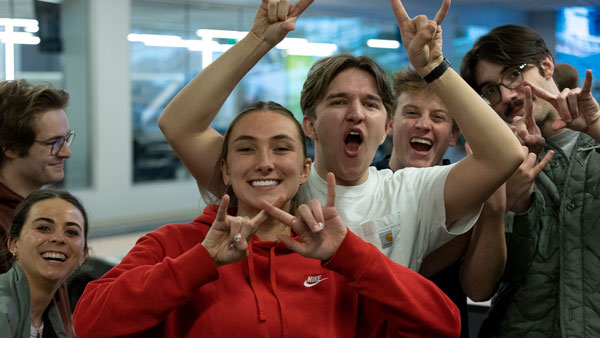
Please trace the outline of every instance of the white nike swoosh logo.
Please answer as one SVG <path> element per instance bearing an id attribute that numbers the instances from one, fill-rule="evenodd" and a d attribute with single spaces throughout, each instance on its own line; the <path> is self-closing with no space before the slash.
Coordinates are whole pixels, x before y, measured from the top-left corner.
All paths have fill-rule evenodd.
<path id="1" fill-rule="evenodd" d="M 324 279 L 320 279 L 314 282 L 304 281 L 304 286 L 306 287 L 310 287 L 314 286 L 323 281 L 329 278 L 322 278 Z"/>

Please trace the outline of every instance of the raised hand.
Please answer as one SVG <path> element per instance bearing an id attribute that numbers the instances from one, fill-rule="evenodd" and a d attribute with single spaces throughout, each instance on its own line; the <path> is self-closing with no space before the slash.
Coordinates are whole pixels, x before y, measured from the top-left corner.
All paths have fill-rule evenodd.
<path id="1" fill-rule="evenodd" d="M 248 242 L 261 225 L 267 220 L 268 216 L 264 211 L 259 212 L 256 216 L 251 219 L 247 217 L 227 215 L 227 209 L 229 201 L 229 195 L 224 195 L 220 202 L 216 217 L 202 244 L 207 250 L 216 263 L 217 267 L 235 262 L 247 257 L 248 253 Z M 280 206 L 283 202 L 284 198 L 279 198 L 273 204 Z"/>
<path id="2" fill-rule="evenodd" d="M 314 0 L 300 0 L 295 4 L 291 4 L 289 0 L 263 0 L 256 14 L 251 32 L 268 43 L 274 46 L 280 42 L 289 32 L 294 30 L 298 18 Z"/>
<path id="3" fill-rule="evenodd" d="M 450 0 L 444 0 L 441 7 L 433 20 L 429 20 L 426 16 L 422 15 L 417 16 L 411 19 L 408 15 L 403 5 L 401 0 L 390 0 L 399 27 L 401 32 L 402 42 L 408 54 L 409 59 L 416 71 L 423 76 L 427 74 L 442 62 L 443 58 L 442 49 L 442 35 L 441 24 L 447 13 L 450 6 Z"/>
<path id="4" fill-rule="evenodd" d="M 525 159 L 514 174 L 508 180 L 506 183 L 506 188 L 507 210 L 519 213 L 527 211 L 531 202 L 531 197 L 533 192 L 535 179 L 552 158 L 554 154 L 552 150 L 547 152 L 543 159 L 538 162 L 536 153 L 529 152 L 528 148 L 524 146 L 523 150 L 526 155 Z"/>
<path id="5" fill-rule="evenodd" d="M 552 104 L 557 111 L 560 118 L 552 123 L 552 129 L 557 130 L 565 127 L 579 131 L 589 133 L 589 129 L 593 126 L 598 126 L 600 118 L 600 110 L 597 102 L 591 93 L 592 79 L 592 72 L 588 69 L 586 72 L 585 80 L 582 88 L 569 89 L 565 88 L 560 94 L 554 94 L 527 81 L 524 82 L 526 86 L 531 87 L 533 94 L 542 99 Z"/>
<path id="6" fill-rule="evenodd" d="M 272 217 L 291 227 L 294 232 L 299 236 L 300 242 L 287 235 L 279 235 L 278 238 L 282 242 L 291 250 L 309 258 L 324 260 L 330 259 L 340 246 L 347 233 L 347 227 L 344 225 L 335 208 L 335 177 L 332 173 L 328 173 L 327 180 L 328 189 L 326 203 L 324 207 L 317 200 L 312 200 L 309 206 L 305 204 L 301 205 L 298 209 L 298 216 L 296 217 L 264 201 L 262 206 L 264 211 Z"/>
<path id="7" fill-rule="evenodd" d="M 510 127 L 518 138 L 522 145 L 527 146 L 529 150 L 538 156 L 545 146 L 545 139 L 542 137 L 541 132 L 535 121 L 533 114 L 533 110 L 532 91 L 531 87 L 525 86 L 524 89 L 525 94 L 524 107 L 524 117 L 518 116 L 514 118 Z"/>

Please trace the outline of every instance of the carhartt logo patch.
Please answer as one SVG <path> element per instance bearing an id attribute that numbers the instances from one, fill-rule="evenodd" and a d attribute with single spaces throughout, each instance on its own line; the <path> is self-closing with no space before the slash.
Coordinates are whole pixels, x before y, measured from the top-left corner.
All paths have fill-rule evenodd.
<path id="1" fill-rule="evenodd" d="M 322 275 L 317 275 L 315 276 L 308 276 L 306 280 L 304 282 L 304 286 L 307 287 L 312 287 L 325 280 L 329 278 L 322 278 Z"/>
<path id="2" fill-rule="evenodd" d="M 392 246 L 393 242 L 393 238 L 392 231 L 387 231 L 379 233 L 379 237 L 380 239 L 382 248 L 387 248 Z"/>

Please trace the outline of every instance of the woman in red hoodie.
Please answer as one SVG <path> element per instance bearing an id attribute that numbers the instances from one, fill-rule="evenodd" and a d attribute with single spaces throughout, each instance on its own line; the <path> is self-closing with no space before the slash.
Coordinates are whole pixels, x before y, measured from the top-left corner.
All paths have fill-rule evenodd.
<path id="1" fill-rule="evenodd" d="M 166 225 L 141 238 L 120 264 L 100 279 L 89 284 L 76 307 L 74 322 L 77 334 L 82 337 L 155 336 L 174 337 L 330 337 L 457 337 L 460 326 L 457 308 L 435 285 L 411 270 L 392 262 L 375 248 L 350 232 L 342 223 L 335 210 L 335 180 L 333 174 L 328 175 L 328 201 L 323 207 L 317 201 L 291 209 L 299 188 L 308 178 L 311 162 L 306 156 L 304 137 L 299 124 L 288 110 L 272 102 L 255 104 L 244 111 L 232 122 L 225 136 L 220 171 L 229 191 L 221 200 L 220 205 L 208 205 L 203 214 L 190 223 Z"/>
<path id="2" fill-rule="evenodd" d="M 166 225 L 141 238 L 123 261 L 99 280 L 88 285 L 75 310 L 74 323 L 77 334 L 82 337 L 156 336 L 171 337 L 457 337 L 460 330 L 459 313 L 453 303 L 433 284 L 416 273 L 391 261 L 377 249 L 348 231 L 335 210 L 335 180 L 333 174 L 328 175 L 328 197 L 325 207 L 316 201 L 296 207 L 299 189 L 309 176 L 312 161 L 306 156 L 305 137 L 300 125 L 287 109 L 272 102 L 259 102 L 246 109 L 235 118 L 225 135 L 216 176 L 227 186 L 218 205 L 207 205 L 203 214 L 190 223 Z M 264 3 L 261 8 L 271 11 L 278 9 Z M 311 0 L 300 0 L 305 7 Z"/>

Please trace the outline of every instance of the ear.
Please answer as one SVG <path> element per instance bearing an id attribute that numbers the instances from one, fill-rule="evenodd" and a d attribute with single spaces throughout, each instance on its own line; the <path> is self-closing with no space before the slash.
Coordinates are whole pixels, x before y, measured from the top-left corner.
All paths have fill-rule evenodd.
<path id="1" fill-rule="evenodd" d="M 460 130 L 458 127 L 456 128 L 453 127 L 452 131 L 452 135 L 451 139 L 449 143 L 449 146 L 455 146 L 460 135 Z"/>
<path id="2" fill-rule="evenodd" d="M 226 161 L 222 161 L 221 164 L 221 174 L 222 172 L 223 181 L 227 187 L 228 186 L 232 184 L 230 184 L 231 181 L 228 167 Z"/>
<path id="3" fill-rule="evenodd" d="M 305 160 L 304 158 L 303 170 L 301 175 L 299 184 L 302 185 L 307 182 L 310 176 L 311 166 L 312 161 L 310 158 L 306 158 Z"/>
<path id="4" fill-rule="evenodd" d="M 391 117 L 388 123 L 387 124 L 388 128 L 387 135 L 393 137 L 393 131 L 394 117 Z"/>
<path id="5" fill-rule="evenodd" d="M 13 150 L 7 149 L 5 146 L 4 148 L 3 146 L 2 151 L 5 157 L 11 160 L 13 160 L 19 157 L 17 153 L 16 154 Z"/>
<path id="6" fill-rule="evenodd" d="M 18 238 L 9 238 L 7 241 L 7 245 L 8 249 L 12 255 L 18 251 L 18 246 L 17 242 Z"/>
<path id="7" fill-rule="evenodd" d="M 80 260 L 78 265 L 81 266 L 87 258 L 88 256 L 88 248 L 84 248 L 83 254 Z"/>
<path id="8" fill-rule="evenodd" d="M 541 68 L 544 70 L 544 76 L 546 80 L 552 80 L 553 82 L 554 64 L 553 59 L 551 55 L 547 55 L 540 63 Z"/>
<path id="9" fill-rule="evenodd" d="M 313 140 L 313 141 L 318 140 L 315 125 L 315 119 L 312 117 L 304 116 L 303 121 L 303 129 L 305 133 L 309 138 Z"/>

